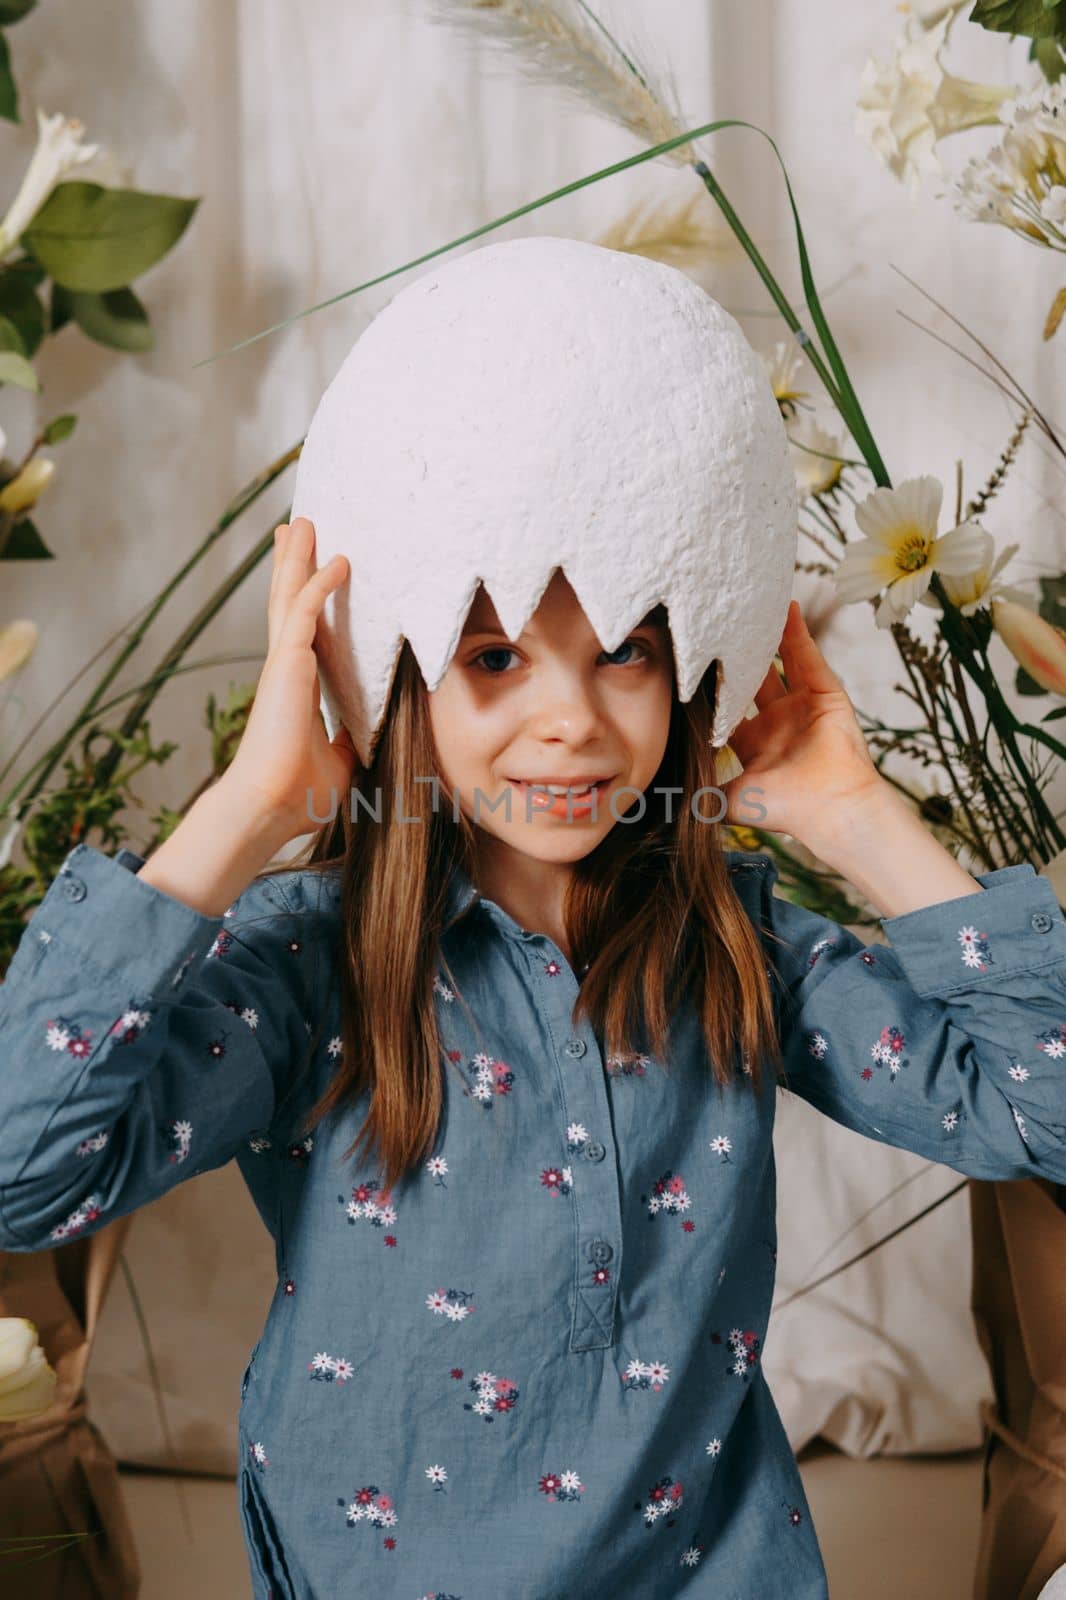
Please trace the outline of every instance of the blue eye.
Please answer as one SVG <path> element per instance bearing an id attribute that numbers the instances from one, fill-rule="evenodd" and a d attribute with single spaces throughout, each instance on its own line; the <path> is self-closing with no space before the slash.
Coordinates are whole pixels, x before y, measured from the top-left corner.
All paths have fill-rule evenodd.
<path id="1" fill-rule="evenodd" d="M 648 659 L 651 653 L 648 647 L 634 638 L 629 638 L 613 652 L 602 652 L 608 665 L 628 666 L 635 663 L 611 659 L 628 649 L 634 649 L 640 653 L 639 659 Z M 506 675 L 506 668 L 498 671 L 486 664 L 486 657 L 509 657 L 517 653 L 509 647 L 493 647 L 479 653 L 472 662 L 489 675 L 501 676 Z"/>

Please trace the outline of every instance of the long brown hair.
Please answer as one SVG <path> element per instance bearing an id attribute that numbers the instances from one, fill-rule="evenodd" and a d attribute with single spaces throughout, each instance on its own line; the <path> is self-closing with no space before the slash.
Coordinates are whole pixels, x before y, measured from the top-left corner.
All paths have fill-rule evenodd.
<path id="1" fill-rule="evenodd" d="M 374 814 L 370 824 L 343 802 L 299 854 L 266 871 L 341 869 L 340 932 L 341 1056 L 335 1076 L 303 1121 L 304 1135 L 328 1114 L 370 1090 L 368 1115 L 344 1157 L 374 1150 L 386 1192 L 433 1151 L 443 1108 L 443 1057 L 433 996 L 450 870 L 458 862 L 477 886 L 475 828 L 461 811 L 457 819 L 439 766 L 422 675 L 406 639 L 397 664 L 384 723 L 370 763 L 353 786 Z M 641 1021 L 655 1056 L 666 1063 L 668 1022 L 676 1006 L 687 994 L 700 1021 L 713 1077 L 726 1084 L 743 1068 L 760 1090 L 760 1058 L 767 1056 L 779 1070 L 781 1057 L 765 962 L 758 936 L 733 887 L 717 824 L 695 819 L 689 802 L 698 790 L 715 785 L 717 756 L 710 742 L 718 664 L 714 661 L 690 701 L 679 702 L 675 685 L 667 745 L 640 819 L 612 828 L 596 848 L 574 865 L 563 908 L 574 973 L 584 971 L 571 1021 L 588 1018 L 607 1057 L 627 1055 Z M 441 789 L 423 780 L 436 773 Z"/>

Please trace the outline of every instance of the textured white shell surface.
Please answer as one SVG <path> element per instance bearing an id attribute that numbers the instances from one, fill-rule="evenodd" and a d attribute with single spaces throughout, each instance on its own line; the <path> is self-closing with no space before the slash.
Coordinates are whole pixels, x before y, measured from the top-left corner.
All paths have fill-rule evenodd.
<path id="1" fill-rule="evenodd" d="M 314 521 L 318 563 L 341 551 L 351 563 L 350 581 L 326 600 L 319 628 L 323 712 L 331 737 L 343 721 L 365 766 L 381 727 L 398 653 L 406 636 L 430 691 L 438 686 L 452 658 L 480 579 L 511 641 L 521 636 L 556 568 L 562 567 L 604 649 L 611 652 L 660 600 L 668 606 L 679 697 L 688 701 L 716 656 L 721 676 L 712 742 L 723 744 L 751 701 L 777 648 L 791 594 L 797 538 L 796 486 L 785 431 L 763 364 L 731 315 L 681 271 L 646 258 L 566 238 L 535 236 L 484 246 L 428 272 L 397 294 L 358 339 L 316 408 L 299 463 L 292 513 Z"/>

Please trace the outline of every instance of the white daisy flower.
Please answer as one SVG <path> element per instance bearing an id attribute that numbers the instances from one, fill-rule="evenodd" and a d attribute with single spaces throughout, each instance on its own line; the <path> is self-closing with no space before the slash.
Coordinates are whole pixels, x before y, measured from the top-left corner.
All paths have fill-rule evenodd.
<path id="1" fill-rule="evenodd" d="M 49 1048 L 57 1052 L 66 1050 L 70 1042 L 71 1036 L 68 1030 L 59 1025 L 51 1024 L 46 1028 L 46 1043 Z"/>
<path id="2" fill-rule="evenodd" d="M 469 1313 L 469 1309 L 466 1305 L 450 1301 L 446 1301 L 444 1305 L 444 1312 L 447 1318 L 453 1322 L 457 1322 L 465 1319 Z"/>
<path id="3" fill-rule="evenodd" d="M 441 1176 L 447 1173 L 449 1169 L 446 1159 L 440 1156 L 433 1156 L 426 1163 L 426 1170 L 435 1176 Z"/>
<path id="4" fill-rule="evenodd" d="M 433 1483 L 442 1483 L 446 1480 L 448 1475 L 446 1470 L 439 1464 L 429 1466 L 425 1469 L 426 1475 Z"/>
<path id="5" fill-rule="evenodd" d="M 581 1487 L 581 1482 L 578 1474 L 572 1470 L 565 1470 L 560 1475 L 560 1486 L 563 1490 L 578 1491 Z"/>
<path id="6" fill-rule="evenodd" d="M 690 1567 L 695 1567 L 698 1563 L 701 1557 L 702 1552 L 696 1547 L 693 1546 L 684 1551 L 680 1559 L 680 1564 Z"/>
<path id="7" fill-rule="evenodd" d="M 866 538 L 850 542 L 832 574 L 839 596 L 846 602 L 864 600 L 885 591 L 874 616 L 878 627 L 886 628 L 902 620 L 930 586 L 933 572 L 965 575 L 981 564 L 986 552 L 986 532 L 974 523 L 963 523 L 940 536 L 936 535 L 943 495 L 943 484 L 935 477 L 925 476 L 904 481 L 895 489 L 877 488 L 855 509 L 855 519 Z"/>
<path id="8" fill-rule="evenodd" d="M 706 1453 L 712 1457 L 716 1457 L 720 1455 L 722 1447 L 722 1441 L 717 1437 L 710 1440 L 706 1448 Z"/>
<path id="9" fill-rule="evenodd" d="M 1015 1082 L 1024 1082 L 1028 1080 L 1031 1075 L 1029 1069 L 1023 1066 L 1019 1063 L 1016 1063 L 1009 1068 L 1009 1075 Z"/>
<path id="10" fill-rule="evenodd" d="M 732 1150 L 732 1144 L 728 1136 L 722 1135 L 714 1136 L 709 1142 L 710 1148 L 715 1154 L 726 1155 Z"/>
<path id="11" fill-rule="evenodd" d="M 580 1122 L 574 1122 L 568 1125 L 567 1132 L 567 1139 L 568 1143 L 573 1144 L 581 1143 L 587 1140 L 589 1136 L 586 1128 Z"/>
<path id="12" fill-rule="evenodd" d="M 327 1047 L 327 1052 L 332 1059 L 341 1054 L 343 1046 L 341 1035 L 335 1035 L 329 1041 Z"/>
<path id="13" fill-rule="evenodd" d="M 957 1129 L 959 1117 L 957 1110 L 951 1110 L 945 1114 L 942 1120 L 942 1125 L 945 1131 L 953 1132 Z"/>
<path id="14" fill-rule="evenodd" d="M 442 1291 L 434 1291 L 427 1296 L 425 1304 L 427 1308 L 436 1314 L 442 1314 L 448 1304 L 446 1296 Z"/>
<path id="15" fill-rule="evenodd" d="M 240 1017 L 253 1032 L 258 1028 L 259 1020 L 258 1012 L 253 1007 L 245 1007 L 240 1013 Z"/>

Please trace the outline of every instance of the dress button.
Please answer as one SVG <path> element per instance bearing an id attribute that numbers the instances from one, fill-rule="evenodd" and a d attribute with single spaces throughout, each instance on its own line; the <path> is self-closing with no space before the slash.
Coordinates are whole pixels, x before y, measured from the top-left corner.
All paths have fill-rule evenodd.
<path id="1" fill-rule="evenodd" d="M 63 876 L 62 883 L 63 887 L 62 891 L 70 901 L 79 901 L 84 899 L 87 892 L 85 884 L 82 879 L 72 874 Z"/>
<path id="2" fill-rule="evenodd" d="M 586 1257 L 597 1264 L 603 1264 L 613 1256 L 613 1248 L 607 1240 L 600 1238 L 595 1238 L 588 1241 L 585 1247 Z"/>
<path id="3" fill-rule="evenodd" d="M 590 1141 L 584 1147 L 584 1151 L 587 1158 L 591 1161 L 598 1162 L 603 1160 L 606 1153 L 606 1148 L 603 1143 L 596 1141 Z"/>
<path id="4" fill-rule="evenodd" d="M 568 1040 L 564 1047 L 565 1053 L 572 1057 L 580 1058 L 586 1053 L 587 1047 L 585 1042 L 579 1038 L 575 1037 Z"/>
<path id="5" fill-rule="evenodd" d="M 1031 916 L 1031 927 L 1036 931 L 1042 933 L 1049 931 L 1052 925 L 1052 918 L 1048 912 L 1038 911 Z"/>

